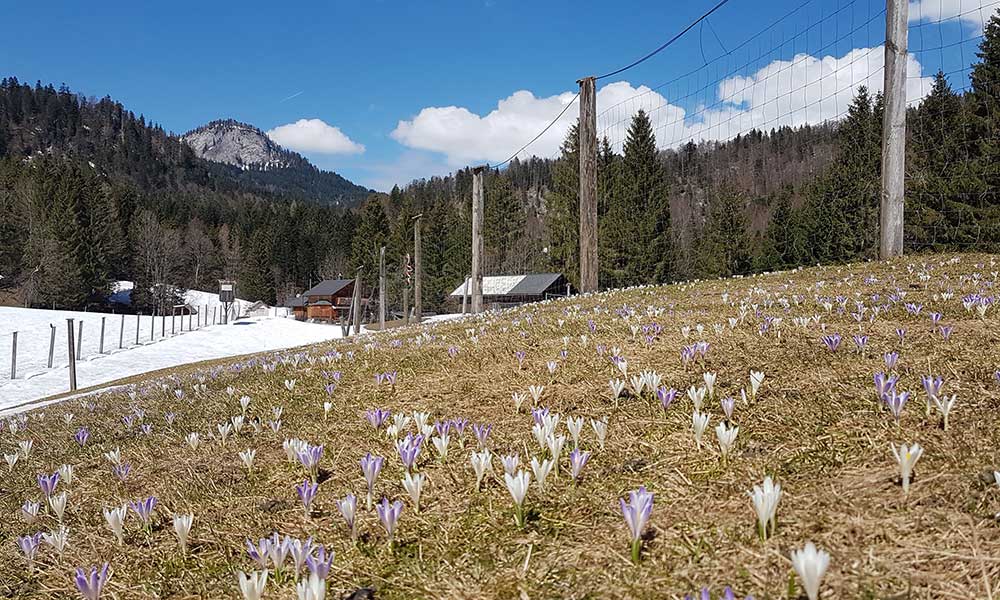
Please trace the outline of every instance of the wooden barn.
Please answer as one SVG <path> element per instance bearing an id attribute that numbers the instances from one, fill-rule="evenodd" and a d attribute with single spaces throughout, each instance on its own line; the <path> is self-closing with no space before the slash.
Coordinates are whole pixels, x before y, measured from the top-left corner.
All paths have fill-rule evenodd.
<path id="1" fill-rule="evenodd" d="M 541 273 L 537 274 L 490 276 L 483 277 L 483 306 L 487 309 L 498 309 L 569 295 L 571 291 L 570 284 L 561 273 Z M 461 310 L 463 298 L 468 292 L 471 301 L 471 281 L 467 280 L 458 286 L 448 297 L 448 303 L 454 310 Z"/>
<path id="2" fill-rule="evenodd" d="M 342 317 L 346 318 L 349 314 L 355 281 L 351 279 L 330 279 L 319 283 L 295 298 L 290 298 L 285 305 L 290 308 L 296 320 L 304 321 L 309 320 L 319 320 L 333 322 L 339 322 Z"/>

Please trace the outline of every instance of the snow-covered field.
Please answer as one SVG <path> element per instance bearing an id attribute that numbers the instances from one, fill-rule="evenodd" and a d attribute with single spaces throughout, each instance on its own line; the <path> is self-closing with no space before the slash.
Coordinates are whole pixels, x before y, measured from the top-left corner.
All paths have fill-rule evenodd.
<path id="1" fill-rule="evenodd" d="M 125 316 L 102 313 L 61 311 L 0 307 L 0 411 L 27 402 L 68 391 L 67 318 L 74 318 L 74 336 L 83 321 L 83 344 L 77 366 L 77 382 L 80 389 L 163 368 L 199 361 L 287 348 L 341 337 L 340 326 L 298 322 L 291 318 L 263 317 L 242 320 L 226 325 L 204 325 L 197 328 L 197 317 L 192 321 L 196 328 L 190 332 L 185 318 L 184 332 L 180 331 L 179 316 L 175 324 L 177 333 L 171 334 L 171 318 Z M 16 379 L 10 380 L 12 333 L 18 331 Z M 56 327 L 53 368 L 47 368 L 51 329 L 50 324 Z M 105 324 L 104 353 L 100 353 L 100 333 L 102 318 Z"/>

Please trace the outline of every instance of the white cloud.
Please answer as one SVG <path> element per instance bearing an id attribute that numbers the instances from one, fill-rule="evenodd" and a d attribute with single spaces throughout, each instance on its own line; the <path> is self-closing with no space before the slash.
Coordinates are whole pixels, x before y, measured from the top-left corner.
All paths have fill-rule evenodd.
<path id="1" fill-rule="evenodd" d="M 598 136 L 606 136 L 619 151 L 631 117 L 641 108 L 649 114 L 660 147 L 676 147 L 690 140 L 726 140 L 755 128 L 765 130 L 785 126 L 814 124 L 842 117 L 860 86 L 867 86 L 872 93 L 883 90 L 883 51 L 881 47 L 854 49 L 841 57 L 799 54 L 789 60 L 773 61 L 750 75 L 732 77 L 719 82 L 709 103 L 688 110 L 671 102 L 659 91 L 621 81 L 602 86 L 597 93 Z M 497 108 L 483 116 L 457 106 L 423 108 L 413 119 L 400 121 L 391 136 L 406 147 L 442 153 L 451 166 L 464 166 L 478 161 L 501 162 L 545 127 L 575 96 L 574 91 L 541 98 L 523 89 L 498 102 Z M 525 152 L 544 157 L 555 155 L 579 111 L 574 106 Z M 912 54 L 907 61 L 907 101 L 919 100 L 929 92 L 933 79 L 922 76 L 920 65 Z"/>
<path id="2" fill-rule="evenodd" d="M 996 11 L 1000 2 L 991 2 L 984 0 L 916 0 L 909 3 L 908 12 L 909 22 L 914 23 L 926 22 L 930 23 L 953 20 L 958 20 L 973 27 L 977 33 L 981 32 L 984 24 Z"/>
<path id="3" fill-rule="evenodd" d="M 279 126 L 266 132 L 273 141 L 287 148 L 301 152 L 310 153 L 333 154 L 359 154 L 365 151 L 364 146 L 352 140 L 338 128 L 330 125 L 320 119 L 301 119 L 293 123 Z"/>

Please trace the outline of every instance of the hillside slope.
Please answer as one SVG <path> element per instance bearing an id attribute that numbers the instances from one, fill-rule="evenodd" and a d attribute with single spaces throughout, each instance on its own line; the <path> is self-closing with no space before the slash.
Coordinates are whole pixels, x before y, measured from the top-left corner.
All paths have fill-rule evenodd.
<path id="1" fill-rule="evenodd" d="M 25 500 L 40 500 L 36 477 L 64 463 L 76 465 L 66 516 L 73 541 L 60 560 L 45 546 L 29 571 L 12 543 L 0 548 L 0 594 L 36 599 L 71 586 L 69 565 L 111 564 L 111 587 L 120 598 L 201 595 L 236 597 L 236 571 L 258 570 L 246 547 L 274 533 L 320 544 L 337 555 L 327 581 L 328 597 L 341 597 L 360 587 L 375 587 L 376 598 L 619 598 L 680 597 L 704 586 L 767 598 L 800 594 L 789 553 L 811 541 L 832 557 L 819 589 L 829 598 L 987 597 L 1000 575 L 1000 564 L 986 558 L 1000 555 L 1000 496 L 992 472 L 1000 469 L 1000 384 L 994 374 L 1000 364 L 996 308 L 997 256 L 912 257 L 887 263 L 815 268 L 746 278 L 616 291 L 534 305 L 448 324 L 406 328 L 355 342 L 343 341 L 201 369 L 183 369 L 163 379 L 138 383 L 133 399 L 121 392 L 35 411 L 0 434 L 3 451 L 15 453 L 17 440 L 34 440 L 32 454 L 16 464 L 0 497 L 0 511 L 15 515 Z M 425 440 L 411 470 L 426 475 L 418 511 L 401 483 L 404 471 L 394 440 L 417 431 L 413 419 L 425 420 L 431 437 L 450 431 L 447 459 Z M 551 454 L 561 463 L 540 488 L 533 472 L 519 528 L 499 457 L 516 454 L 520 469 Z M 391 544 L 375 512 L 367 509 L 359 461 L 368 451 L 386 460 L 372 487 L 374 502 L 399 500 L 403 508 Z M 654 494 L 649 524 L 640 524 L 640 563 L 629 561 L 630 537 L 618 501 L 642 485 Z M 769 474 L 783 487 L 772 536 L 762 543 L 748 493 Z M 159 498 L 148 529 L 130 514 L 121 545 L 104 526 L 101 509 L 149 496 Z M 320 445 L 317 496 L 305 511 L 295 489 L 310 475 L 282 442 L 294 438 Z M 926 412 L 921 375 L 943 376 L 943 392 L 956 398 L 945 430 L 937 407 Z M 890 445 L 916 442 L 926 449 L 905 495 Z M 879 401 L 872 382 L 875 372 L 896 376 L 895 391 L 911 394 L 896 414 Z M 4 521 L 0 533 L 6 538 L 52 529 L 56 522 L 43 511 L 37 523 Z M 265 597 L 290 597 L 297 577 L 287 562 L 282 575 L 271 572 Z M 180 554 L 170 521 L 178 512 L 195 515 L 187 555 Z M 350 492 L 360 498 L 354 542 L 336 502 Z M 469 459 L 477 447 L 490 449 L 492 469 L 478 485 Z M 728 456 L 722 456 L 714 428 L 724 420 L 739 430 Z M 132 474 L 119 484 L 102 454 L 117 448 Z M 569 455 L 577 436 L 589 458 L 574 483 Z M 370 408 L 387 408 L 395 416 L 374 429 L 364 416 Z M 692 434 L 693 411 L 710 418 L 700 445 Z M 219 427 L 244 413 L 246 425 L 219 440 Z M 764 374 L 756 396 L 747 378 L 751 369 Z M 663 389 L 635 389 L 643 372 Z M 83 448 L 71 436 L 83 426 L 91 433 Z M 629 390 L 616 398 L 608 384 L 617 378 Z M 237 454 L 248 448 L 256 453 L 250 470 Z M 196 450 L 184 441 L 191 431 L 202 435 Z M 737 398 L 727 418 L 725 398 Z M 595 434 L 606 421 L 606 439 Z"/>

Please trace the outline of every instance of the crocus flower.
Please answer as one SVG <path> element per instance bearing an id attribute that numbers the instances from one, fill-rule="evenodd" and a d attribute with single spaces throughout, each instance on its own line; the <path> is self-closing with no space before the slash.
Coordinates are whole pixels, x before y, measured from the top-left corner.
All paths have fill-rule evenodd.
<path id="1" fill-rule="evenodd" d="M 155 496 L 146 497 L 146 499 L 128 503 L 132 509 L 140 518 L 145 526 L 149 526 L 150 524 L 152 513 L 157 503 L 157 499 Z"/>
<path id="2" fill-rule="evenodd" d="M 897 448 L 894 444 L 890 444 L 891 449 L 900 467 L 902 484 L 904 494 L 908 494 L 913 468 L 923 453 L 923 449 L 917 442 L 908 447 L 906 444 L 902 444 Z"/>
<path id="3" fill-rule="evenodd" d="M 899 356 L 898 352 L 892 351 L 894 352 L 888 352 L 884 354 L 884 362 L 887 370 L 891 371 L 895 369 L 898 361 Z"/>
<path id="4" fill-rule="evenodd" d="M 739 432 L 739 427 L 729 427 L 724 423 L 719 423 L 715 429 L 721 452 L 723 459 L 727 459 L 730 452 L 735 444 L 736 438 Z"/>
<path id="5" fill-rule="evenodd" d="M 448 449 L 450 438 L 446 431 L 438 436 L 432 438 L 432 442 L 439 455 L 441 462 L 445 461 L 447 457 Z"/>
<path id="6" fill-rule="evenodd" d="M 357 504 L 357 499 L 353 493 L 349 493 L 343 498 L 337 501 L 338 508 L 346 523 L 350 531 L 352 540 L 356 539 L 356 526 Z"/>
<path id="7" fill-rule="evenodd" d="M 310 537 L 303 541 L 296 538 L 288 538 L 287 543 L 288 552 L 292 557 L 294 572 L 296 578 L 302 571 L 306 564 L 307 558 L 312 555 L 313 547 L 313 539 Z"/>
<path id="8" fill-rule="evenodd" d="M 835 333 L 831 335 L 825 335 L 821 337 L 821 340 L 826 347 L 832 352 L 836 352 L 841 342 L 841 336 L 839 333 Z"/>
<path id="9" fill-rule="evenodd" d="M 524 526 L 524 515 L 523 506 L 525 498 L 529 488 L 531 475 L 527 471 L 520 470 L 515 474 L 505 473 L 504 477 L 506 486 L 515 504 L 515 522 L 519 528 Z"/>
<path id="10" fill-rule="evenodd" d="M 580 479 L 583 469 L 588 461 L 590 456 L 590 452 L 581 452 L 579 448 L 575 448 L 569 455 L 569 460 L 571 469 L 571 473 L 574 483 Z"/>
<path id="11" fill-rule="evenodd" d="M 488 438 L 492 428 L 492 424 L 473 424 L 472 428 L 480 448 L 486 447 Z"/>
<path id="12" fill-rule="evenodd" d="M 770 476 L 766 476 L 761 486 L 755 485 L 753 489 L 749 494 L 758 520 L 758 532 L 762 541 L 774 533 L 776 521 L 776 509 L 781 497 L 781 485 L 773 482 Z"/>
<path id="13" fill-rule="evenodd" d="M 37 554 L 37 551 L 42 539 L 42 533 L 41 532 L 30 535 L 22 536 L 16 538 L 16 544 L 30 565 L 33 563 Z"/>
<path id="14" fill-rule="evenodd" d="M 505 474 L 513 474 L 517 471 L 519 464 L 519 456 L 516 454 L 501 456 L 501 463 L 503 466 Z"/>
<path id="15" fill-rule="evenodd" d="M 318 484 L 305 479 L 302 483 L 297 485 L 295 489 L 304 507 L 306 517 L 308 517 L 311 511 L 311 506 L 318 490 Z"/>
<path id="16" fill-rule="evenodd" d="M 817 600 L 822 579 L 829 565 L 830 556 L 827 552 L 817 549 L 812 542 L 808 542 L 804 548 L 800 550 L 793 551 L 791 555 L 791 561 L 809 600 Z"/>
<path id="17" fill-rule="evenodd" d="M 638 489 L 629 492 L 630 500 L 627 504 L 624 499 L 620 499 L 620 506 L 625 522 L 629 529 L 631 537 L 631 554 L 633 562 L 638 564 L 640 556 L 642 535 L 650 518 L 653 505 L 653 495 L 643 486 Z"/>
<path id="18" fill-rule="evenodd" d="M 323 445 L 306 445 L 305 449 L 298 452 L 297 456 L 300 462 L 308 471 L 313 481 L 316 481 L 319 469 L 319 463 L 322 457 L 324 450 Z"/>
<path id="19" fill-rule="evenodd" d="M 124 525 L 127 515 L 127 504 L 122 506 L 109 509 L 104 507 L 103 514 L 108 528 L 112 531 L 116 538 L 120 546 L 123 542 L 123 531 Z"/>
<path id="20" fill-rule="evenodd" d="M 62 522 L 68 498 L 67 492 L 63 491 L 63 492 L 49 496 L 48 499 L 49 506 L 53 513 L 56 517 L 58 522 Z"/>
<path id="21" fill-rule="evenodd" d="M 324 547 L 321 545 L 316 548 L 315 554 L 310 554 L 306 556 L 306 564 L 311 574 L 321 580 L 327 580 L 334 561 L 335 555 L 332 551 L 328 553 Z"/>
<path id="22" fill-rule="evenodd" d="M 423 436 L 419 434 L 415 436 L 408 433 L 407 436 L 396 444 L 398 453 L 401 461 L 406 471 L 410 472 L 415 465 L 422 447 Z"/>
<path id="23" fill-rule="evenodd" d="M 260 572 L 255 572 L 248 575 L 241 571 L 238 572 L 238 585 L 244 600 L 261 600 L 267 582 L 268 576 L 267 569 Z"/>
<path id="24" fill-rule="evenodd" d="M 735 405 L 735 399 L 732 397 L 727 397 L 720 400 L 720 405 L 724 413 L 727 422 L 732 422 L 732 415 Z"/>
<path id="25" fill-rule="evenodd" d="M 710 415 L 695 411 L 692 415 L 692 429 L 698 449 L 702 448 L 702 441 L 704 432 L 707 428 L 710 420 Z"/>
<path id="26" fill-rule="evenodd" d="M 406 471 L 402 482 L 404 487 L 411 499 L 414 505 L 414 513 L 420 513 L 420 498 L 423 486 L 426 479 L 425 475 L 420 473 L 412 474 Z"/>
<path id="27" fill-rule="evenodd" d="M 44 542 L 51 546 L 61 555 L 68 545 L 68 538 L 69 530 L 63 525 L 59 525 L 58 529 L 42 534 L 42 538 Z"/>
<path id="28" fill-rule="evenodd" d="M 77 568 L 75 574 L 74 581 L 77 588 L 84 600 L 99 600 L 104 586 L 110 578 L 109 567 L 109 563 L 104 563 L 99 570 L 97 567 L 91 567 L 89 574 L 82 568 Z"/>
<path id="29" fill-rule="evenodd" d="M 382 468 L 384 459 L 381 457 L 372 456 L 369 452 L 360 461 L 361 468 L 365 479 L 367 483 L 367 502 L 368 510 L 371 510 L 372 505 L 373 491 L 374 485 Z"/>
<path id="30" fill-rule="evenodd" d="M 946 432 L 948 428 L 948 418 L 956 400 L 956 396 L 954 393 L 949 399 L 947 395 L 935 396 L 934 401 L 938 410 L 941 414 L 943 419 L 943 428 Z"/>
<path id="31" fill-rule="evenodd" d="M 248 472 L 252 471 L 253 466 L 255 458 L 255 450 L 251 449 L 247 449 L 239 453 L 239 457 L 243 463 Z"/>
<path id="32" fill-rule="evenodd" d="M 903 409 L 909 397 L 909 392 L 898 393 L 893 389 L 883 397 L 884 400 L 895 420 L 898 425 L 899 423 Z"/>
<path id="33" fill-rule="evenodd" d="M 470 456 L 470 462 L 476 475 L 476 491 L 480 488 L 482 481 L 486 474 L 491 470 L 492 456 L 488 449 L 485 449 L 480 452 L 473 452 Z"/>
<path id="34" fill-rule="evenodd" d="M 261 568 L 266 568 L 268 561 L 268 552 L 270 544 L 269 540 L 265 538 L 259 539 L 256 544 L 252 540 L 248 538 L 246 542 L 248 556 Z"/>
<path id="35" fill-rule="evenodd" d="M 382 525 L 386 530 L 390 547 L 392 544 L 396 527 L 403 508 L 403 503 L 397 500 L 390 504 L 388 498 L 383 497 L 382 503 L 376 506 L 376 511 Z"/>
<path id="36" fill-rule="evenodd" d="M 4 453 L 4 458 L 8 466 L 8 471 L 12 472 L 14 468 L 20 457 L 19 453 L 14 453 L 8 454 Z"/>
<path id="37" fill-rule="evenodd" d="M 44 495 L 48 498 L 53 495 L 60 478 L 59 472 L 56 472 L 50 475 L 43 475 L 41 474 L 37 475 L 37 480 L 39 487 Z"/>
<path id="38" fill-rule="evenodd" d="M 546 459 L 539 461 L 537 457 L 533 457 L 530 464 L 533 472 L 540 492 L 544 492 L 546 479 L 554 466 L 554 461 L 550 459 Z"/>
<path id="39" fill-rule="evenodd" d="M 80 427 L 74 435 L 74 439 L 81 447 L 85 446 L 90 435 L 89 430 L 85 427 Z"/>
<path id="40" fill-rule="evenodd" d="M 120 482 L 124 483 L 126 479 L 127 479 L 131 472 L 131 467 L 130 463 L 122 463 L 113 465 L 111 469 L 113 474 Z"/>
<path id="41" fill-rule="evenodd" d="M 379 408 L 374 409 L 370 409 L 365 412 L 365 418 L 374 429 L 379 429 L 391 415 L 390 411 Z"/>
<path id="42" fill-rule="evenodd" d="M 656 391 L 656 395 L 660 402 L 663 410 L 666 411 L 670 405 L 676 398 L 678 391 L 673 388 L 667 388 L 664 386 L 659 386 Z"/>
<path id="43" fill-rule="evenodd" d="M 296 585 L 296 595 L 299 600 L 325 600 L 326 596 L 326 581 L 314 574 L 309 574 L 309 576 L 301 579 Z"/>
<path id="44" fill-rule="evenodd" d="M 755 399 L 758 393 L 759 388 L 761 385 L 765 377 L 764 373 L 760 371 L 755 371 L 751 370 L 749 375 L 751 390 L 751 397 Z"/>
<path id="45" fill-rule="evenodd" d="M 602 451 L 604 450 L 607 431 L 607 420 L 601 420 L 591 419 L 590 422 L 592 428 L 598 441 L 599 446 Z"/>
<path id="46" fill-rule="evenodd" d="M 926 395 L 926 408 L 925 415 L 929 416 L 932 403 L 941 394 L 943 386 L 943 380 L 941 376 L 926 375 L 921 377 L 921 381 Z"/>
<path id="47" fill-rule="evenodd" d="M 574 448 L 579 447 L 579 439 L 583 428 L 584 422 L 583 417 L 572 418 L 571 417 L 566 420 L 567 431 L 568 430 L 573 440 Z"/>
<path id="48" fill-rule="evenodd" d="M 876 397 L 880 400 L 893 391 L 898 378 L 896 375 L 888 376 L 883 373 L 879 372 L 874 374 L 874 381 Z"/>
<path id="49" fill-rule="evenodd" d="M 174 531 L 178 539 L 182 554 L 186 554 L 187 542 L 194 518 L 193 514 L 177 514 L 173 516 L 173 525 Z"/>

